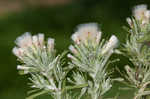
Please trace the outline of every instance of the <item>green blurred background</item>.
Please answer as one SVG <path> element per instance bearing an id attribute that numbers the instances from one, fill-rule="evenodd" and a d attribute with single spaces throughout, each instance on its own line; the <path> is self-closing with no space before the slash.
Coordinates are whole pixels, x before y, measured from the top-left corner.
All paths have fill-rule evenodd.
<path id="1" fill-rule="evenodd" d="M 130 16 L 132 11 L 132 7 L 138 4 L 146 4 L 150 7 L 150 0 L 0 0 L 0 58 L 0 99 L 25 99 L 26 93 L 29 88 L 27 84 L 28 80 L 26 76 L 22 76 L 18 75 L 18 71 L 16 69 L 17 61 L 16 63 L 16 58 L 12 53 L 12 49 L 15 45 L 14 40 L 24 32 L 31 32 L 32 34 L 39 33 L 44 33 L 48 37 L 52 37 L 56 39 L 56 47 L 59 53 L 60 52 L 68 48 L 68 46 L 71 42 L 70 37 L 74 30 L 77 25 L 82 23 L 95 22 L 99 23 L 100 27 L 103 32 L 103 37 L 109 38 L 113 33 L 117 36 L 121 42 L 125 42 L 124 41 L 127 34 L 122 28 L 123 25 L 127 25 L 125 21 L 126 21 L 126 17 Z M 132 91 L 119 91 L 117 83 L 108 94 L 113 97 L 117 91 L 121 93 L 119 94 L 124 96 L 118 99 L 130 99 L 131 95 L 129 93 Z M 122 63 L 118 63 L 118 67 L 123 68 L 124 64 L 126 64 L 126 59 L 122 58 L 121 57 Z M 36 99 L 49 99 L 42 96 Z"/>

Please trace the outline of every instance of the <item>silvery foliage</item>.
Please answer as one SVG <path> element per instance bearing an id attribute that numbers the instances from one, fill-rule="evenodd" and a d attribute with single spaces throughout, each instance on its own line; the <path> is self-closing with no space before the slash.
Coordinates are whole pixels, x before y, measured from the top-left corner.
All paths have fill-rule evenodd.
<path id="1" fill-rule="evenodd" d="M 90 99 L 97 99 L 102 98 L 102 97 L 112 86 L 111 81 L 112 83 L 111 79 L 108 74 L 109 72 L 107 71 L 108 61 L 110 57 L 114 52 L 114 49 L 117 47 L 118 43 L 118 38 L 117 40 L 116 36 L 112 35 L 108 42 L 103 39 L 101 41 L 101 36 L 102 32 L 99 29 L 97 24 L 95 23 L 91 23 L 87 24 L 82 24 L 77 27 L 77 31 L 72 35 L 73 45 L 70 45 L 69 50 L 70 48 L 71 54 L 68 54 L 68 56 L 71 60 L 70 65 L 71 66 L 75 68 L 84 74 L 87 74 L 85 75 L 78 74 L 74 75 L 75 79 L 75 84 L 82 83 L 86 83 L 89 85 L 86 87 L 82 88 L 81 93 L 85 93 L 89 95 L 90 97 Z"/>
<path id="2" fill-rule="evenodd" d="M 67 55 L 71 60 L 67 65 L 64 59 L 64 54 L 60 55 L 56 55 L 56 51 L 54 47 L 54 39 L 50 38 L 46 41 L 44 39 L 44 35 L 40 33 L 40 34 L 32 36 L 30 33 L 26 33 L 16 39 L 15 44 L 16 42 L 16 47 L 13 48 L 13 52 L 18 58 L 21 64 L 17 66 L 17 68 L 21 74 L 29 74 L 30 76 L 29 78 L 31 82 L 30 84 L 33 89 L 30 93 L 30 96 L 26 99 L 32 99 L 40 95 L 47 93 L 54 99 L 79 99 L 83 98 L 83 95 L 87 99 L 98 99 L 102 97 L 112 86 L 112 79 L 109 77 L 107 67 L 109 62 L 108 61 L 110 57 L 113 53 L 118 44 L 118 40 L 116 36 L 112 35 L 109 41 L 101 40 L 101 36 L 102 32 L 99 29 L 97 23 L 91 23 L 79 25 L 76 32 L 72 36 L 73 44 L 69 48 L 71 52 Z"/>
<path id="3" fill-rule="evenodd" d="M 126 84 L 131 87 L 135 89 L 135 94 L 134 99 L 148 99 L 148 96 L 150 93 L 148 86 L 150 83 L 150 45 L 150 10 L 148 10 L 146 5 L 139 5 L 133 8 L 133 17 L 131 18 L 127 18 L 127 21 L 129 25 L 129 29 L 128 27 L 127 30 L 129 33 L 128 38 L 127 36 L 126 44 L 125 44 L 123 49 L 125 53 L 123 54 L 128 55 L 126 56 L 130 58 L 128 59 L 132 62 L 133 66 L 132 69 L 129 65 L 125 66 L 126 74 L 127 75 L 123 75 L 125 78 Z"/>
<path id="4" fill-rule="evenodd" d="M 63 65 L 64 62 L 62 60 L 63 55 L 60 55 L 56 56 L 56 52 L 54 48 L 54 39 L 50 38 L 49 37 L 46 43 L 44 40 L 44 35 L 40 33 L 40 34 L 32 36 L 30 33 L 26 33 L 21 36 L 17 38 L 15 42 L 17 46 L 13 48 L 13 52 L 18 58 L 18 59 L 22 64 L 17 66 L 17 68 L 21 74 L 30 74 L 31 77 L 29 78 L 31 82 L 31 86 L 33 89 L 34 90 L 30 92 L 36 94 L 32 94 L 26 99 L 32 99 L 35 97 L 45 93 L 49 93 L 54 99 L 61 99 L 62 96 L 61 95 L 64 90 L 65 86 L 66 77 L 69 70 L 68 66 L 64 68 Z"/>

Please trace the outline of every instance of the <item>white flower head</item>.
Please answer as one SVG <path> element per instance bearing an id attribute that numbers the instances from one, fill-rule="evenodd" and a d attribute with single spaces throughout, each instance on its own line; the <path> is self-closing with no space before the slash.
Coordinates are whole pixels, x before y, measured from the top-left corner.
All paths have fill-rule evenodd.
<path id="1" fill-rule="evenodd" d="M 117 47 L 118 43 L 118 40 L 116 36 L 114 35 L 113 34 L 107 43 L 102 50 L 102 54 L 104 54 L 108 52 L 113 50 L 113 49 Z"/>
<path id="2" fill-rule="evenodd" d="M 76 42 L 79 43 L 79 41 L 84 42 L 88 40 L 95 41 L 96 39 L 100 39 L 101 35 L 101 32 L 99 31 L 98 24 L 96 23 L 89 23 L 87 24 L 82 24 L 78 26 L 76 32 L 72 35 L 72 39 Z"/>
<path id="3" fill-rule="evenodd" d="M 48 38 L 47 45 L 48 50 L 50 50 L 50 51 L 54 49 L 54 46 L 55 40 L 51 38 Z"/>
<path id="4" fill-rule="evenodd" d="M 28 47 L 32 45 L 32 37 L 30 33 L 28 32 L 27 32 L 21 36 L 17 38 L 15 42 L 19 47 L 24 48 Z"/>
<path id="5" fill-rule="evenodd" d="M 133 15 L 135 18 L 136 19 L 142 22 L 142 24 L 148 23 L 150 18 L 150 11 L 147 9 L 147 5 L 142 4 L 142 5 L 135 6 L 133 10 Z"/>

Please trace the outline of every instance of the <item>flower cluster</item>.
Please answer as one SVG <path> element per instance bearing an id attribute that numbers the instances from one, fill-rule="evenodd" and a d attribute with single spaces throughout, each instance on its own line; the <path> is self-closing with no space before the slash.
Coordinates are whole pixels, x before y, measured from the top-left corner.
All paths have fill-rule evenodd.
<path id="1" fill-rule="evenodd" d="M 145 26 L 149 24 L 150 20 L 150 10 L 147 9 L 147 5 L 142 4 L 142 5 L 135 6 L 133 9 L 133 10 L 132 14 L 140 26 L 139 28 L 144 28 Z M 132 22 L 133 20 L 129 18 L 127 18 L 127 21 L 131 28 L 133 28 L 134 23 Z"/>
<path id="2" fill-rule="evenodd" d="M 118 40 L 116 36 L 114 35 L 111 36 L 109 40 L 110 41 L 101 40 L 101 37 L 102 33 L 98 27 L 99 26 L 95 23 L 90 23 L 86 24 L 82 24 L 78 26 L 76 31 L 72 36 L 72 40 L 74 41 L 74 45 L 70 45 L 69 50 L 70 50 L 72 54 L 69 53 L 68 56 L 71 59 L 72 63 L 71 61 L 70 65 L 76 68 L 84 74 L 84 73 L 88 73 L 88 75 L 82 76 L 80 76 L 80 80 L 87 78 L 89 75 L 92 79 L 92 80 L 88 78 L 87 80 L 89 87 L 87 87 L 88 94 L 90 95 L 92 99 L 98 99 L 110 89 L 112 85 L 111 84 L 111 79 L 108 77 L 107 64 L 109 57 L 114 53 L 114 49 L 116 48 L 118 44 Z M 85 88 L 81 89 L 84 90 L 85 90 Z"/>
<path id="3" fill-rule="evenodd" d="M 90 44 L 88 43 L 93 43 L 93 45 L 97 46 L 99 45 L 102 33 L 99 29 L 98 26 L 98 24 L 94 23 L 89 23 L 87 24 L 82 24 L 78 26 L 76 32 L 71 36 L 73 37 L 71 37 L 74 42 L 79 45 L 80 43 L 84 43 L 86 45 Z M 108 42 L 107 43 L 106 45 L 105 43 L 103 50 L 102 49 L 102 54 L 106 53 L 111 50 L 112 50 L 117 47 L 118 43 L 118 40 L 116 36 L 114 35 L 112 35 Z M 77 50 L 71 45 L 69 48 L 71 52 L 75 54 L 76 52 L 77 54 Z"/>
<path id="4" fill-rule="evenodd" d="M 133 12 L 133 16 L 134 16 L 136 20 L 141 21 L 141 24 L 145 24 L 149 23 L 150 19 L 150 10 L 147 9 L 147 5 L 146 5 L 142 4 L 144 5 L 139 5 L 134 7 Z"/>
<path id="5" fill-rule="evenodd" d="M 66 63 L 64 53 L 60 55 L 56 55 L 56 52 L 54 48 L 54 39 L 50 38 L 46 41 L 44 39 L 44 34 L 39 33 L 39 34 L 33 36 L 28 32 L 17 38 L 15 42 L 17 46 L 13 48 L 13 52 L 18 58 L 21 64 L 16 67 L 21 73 L 26 74 L 30 74 L 31 87 L 34 88 L 33 94 L 26 99 L 32 99 L 42 94 L 49 93 L 50 97 L 54 99 L 81 99 L 85 96 L 85 99 L 103 99 L 104 95 L 110 90 L 112 86 L 112 82 L 116 80 L 121 81 L 129 87 L 135 90 L 134 99 L 149 99 L 146 97 L 150 95 L 149 87 L 150 83 L 150 50 L 149 46 L 150 36 L 149 32 L 150 30 L 149 25 L 150 27 L 150 10 L 148 10 L 146 5 L 139 5 L 133 8 L 133 18 L 127 18 L 128 25 L 130 26 L 126 28 L 129 33 L 126 42 L 123 46 L 122 52 L 116 49 L 119 41 L 115 35 L 112 35 L 108 41 L 102 38 L 102 33 L 99 28 L 97 23 L 80 24 L 77 29 L 71 38 L 73 40 L 73 44 L 69 46 L 70 52 L 66 55 L 70 60 Z M 120 73 L 124 80 L 115 78 L 115 79 L 111 78 L 110 75 L 113 71 L 109 72 L 108 65 L 113 62 L 110 59 L 111 55 L 116 52 L 124 55 L 128 57 L 130 62 L 134 65 L 131 67 L 127 64 L 125 67 L 125 73 L 123 73 L 118 69 Z"/>
<path id="6" fill-rule="evenodd" d="M 82 24 L 77 27 L 77 31 L 72 35 L 72 39 L 75 43 L 79 44 L 82 43 L 86 43 L 86 44 L 90 41 L 92 41 L 94 43 L 99 43 L 101 36 L 101 31 L 99 31 L 98 25 L 95 23 L 91 23 L 87 24 Z"/>
<path id="7" fill-rule="evenodd" d="M 43 57 L 40 59 L 38 58 L 42 57 L 39 55 L 46 53 L 44 54 L 52 53 L 54 50 L 54 40 L 55 39 L 49 38 L 47 42 L 47 46 L 45 45 L 44 38 L 44 34 L 38 33 L 40 34 L 36 35 L 33 36 L 28 32 L 26 33 L 21 36 L 17 38 L 15 42 L 17 46 L 13 48 L 13 52 L 15 56 L 16 55 L 21 62 L 22 60 L 24 64 L 22 65 L 18 65 L 17 69 L 24 71 L 25 74 L 29 72 L 29 70 L 36 66 L 37 64 L 38 66 L 38 61 L 42 61 L 44 64 L 44 59 L 41 59 L 45 57 Z M 28 63 L 28 59 L 30 59 L 30 63 Z"/>
<path id="8" fill-rule="evenodd" d="M 131 85 L 130 87 L 134 88 L 136 90 L 135 94 L 135 98 L 133 99 L 148 99 L 146 98 L 145 97 L 150 94 L 149 93 L 150 91 L 147 90 L 148 85 L 150 81 L 150 79 L 148 75 L 150 75 L 150 67 L 149 69 L 150 63 L 150 58 L 149 60 L 150 52 L 149 46 L 150 36 L 149 34 L 150 28 L 149 29 L 150 24 L 150 10 L 148 10 L 146 5 L 137 5 L 139 6 L 135 6 L 133 10 L 133 18 L 127 18 L 127 21 L 130 27 L 126 30 L 130 33 L 126 41 L 126 43 L 123 49 L 125 51 L 124 54 L 125 55 L 127 56 L 132 63 L 133 64 L 133 68 L 127 65 L 125 68 L 127 75 L 123 75 L 125 79 L 126 82 L 127 80 L 127 85 Z"/>

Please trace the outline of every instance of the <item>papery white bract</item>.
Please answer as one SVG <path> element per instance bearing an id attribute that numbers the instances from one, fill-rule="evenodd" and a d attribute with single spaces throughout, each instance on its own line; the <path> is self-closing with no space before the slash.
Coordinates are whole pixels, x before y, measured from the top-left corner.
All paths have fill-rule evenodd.
<path id="1" fill-rule="evenodd" d="M 116 36 L 114 35 L 113 34 L 107 43 L 102 50 L 102 54 L 104 54 L 110 51 L 114 51 L 112 50 L 117 47 L 118 43 L 118 40 Z"/>
<path id="2" fill-rule="evenodd" d="M 40 33 L 38 35 L 38 39 L 41 46 L 43 46 L 44 42 L 44 34 Z"/>
<path id="3" fill-rule="evenodd" d="M 26 48 L 32 45 L 32 37 L 30 33 L 28 32 L 26 32 L 26 33 L 16 39 L 15 43 L 19 46 L 17 47 Z"/>
<path id="4" fill-rule="evenodd" d="M 98 42 L 99 41 L 101 37 L 101 33 L 98 27 L 98 24 L 94 23 L 90 23 L 86 24 L 82 24 L 78 26 L 76 31 L 72 36 L 72 40 L 78 44 L 81 42 L 84 43 L 88 41 L 88 40 L 93 41 L 97 41 Z"/>
<path id="5" fill-rule="evenodd" d="M 50 51 L 54 49 L 54 44 L 55 40 L 51 38 L 48 38 L 47 44 L 49 52 Z"/>

